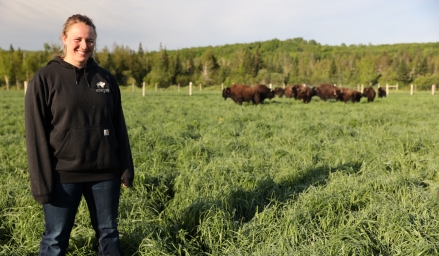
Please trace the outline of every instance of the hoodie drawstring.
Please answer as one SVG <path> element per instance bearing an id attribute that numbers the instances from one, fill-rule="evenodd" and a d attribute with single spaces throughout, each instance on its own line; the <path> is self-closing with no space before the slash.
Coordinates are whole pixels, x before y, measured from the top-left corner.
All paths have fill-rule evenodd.
<path id="1" fill-rule="evenodd" d="M 84 76 L 87 84 L 89 88 L 91 88 L 90 84 L 89 84 L 86 70 L 87 69 L 85 66 L 84 71 Z"/>
<path id="2" fill-rule="evenodd" d="M 75 80 L 77 86 L 78 84 L 78 73 L 76 69 L 76 68 L 73 69 L 75 74 Z"/>
<path id="3" fill-rule="evenodd" d="M 87 70 L 86 66 L 83 70 L 84 70 L 84 75 L 83 75 L 89 88 L 91 88 L 91 87 L 88 81 L 87 73 L 86 68 Z M 76 67 L 75 68 L 74 70 L 75 74 L 75 80 L 77 86 L 79 83 L 78 75 L 78 71 Z"/>

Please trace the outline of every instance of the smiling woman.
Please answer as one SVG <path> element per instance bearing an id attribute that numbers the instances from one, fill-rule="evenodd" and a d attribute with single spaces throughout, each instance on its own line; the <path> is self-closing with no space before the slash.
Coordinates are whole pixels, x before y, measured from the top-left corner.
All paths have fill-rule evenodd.
<path id="1" fill-rule="evenodd" d="M 117 225 L 120 191 L 120 186 L 131 187 L 134 176 L 134 170 L 130 146 L 122 108 L 119 87 L 113 75 L 96 63 L 92 57 L 96 39 L 96 29 L 91 19 L 84 15 L 77 14 L 69 17 L 62 32 L 63 55 L 54 57 L 47 65 L 36 72 L 26 92 L 25 107 L 26 140 L 31 188 L 31 192 L 36 201 L 42 205 L 45 217 L 45 229 L 40 245 L 40 255 L 65 255 L 79 205 L 83 195 L 87 204 L 98 247 L 99 255 L 122 255 Z"/>
<path id="2" fill-rule="evenodd" d="M 79 68 L 85 67 L 87 61 L 93 53 L 97 36 L 95 27 L 91 21 L 86 19 L 84 23 L 79 21 L 78 17 L 72 16 L 76 17 L 67 21 L 65 25 L 65 29 L 63 31 L 62 38 L 64 57 L 64 61 L 65 61 Z"/>

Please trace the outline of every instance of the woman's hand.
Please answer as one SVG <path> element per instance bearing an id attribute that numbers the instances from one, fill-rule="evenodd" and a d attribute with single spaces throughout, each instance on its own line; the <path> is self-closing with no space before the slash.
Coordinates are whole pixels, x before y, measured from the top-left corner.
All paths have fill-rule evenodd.
<path id="1" fill-rule="evenodd" d="M 121 180 L 121 184 L 124 188 L 128 188 L 128 187 L 125 183 L 123 179 Z"/>

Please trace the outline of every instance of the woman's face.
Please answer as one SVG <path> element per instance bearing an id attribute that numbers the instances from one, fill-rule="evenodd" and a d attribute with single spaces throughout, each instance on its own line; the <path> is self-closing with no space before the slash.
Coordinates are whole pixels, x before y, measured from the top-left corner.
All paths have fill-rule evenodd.
<path id="1" fill-rule="evenodd" d="M 65 55 L 63 60 L 79 68 L 85 67 L 86 63 L 88 59 L 93 53 L 95 45 L 96 37 L 94 30 L 91 26 L 89 26 L 84 23 L 76 23 L 70 27 L 66 34 L 62 36 L 62 40 L 66 51 L 66 55 Z"/>

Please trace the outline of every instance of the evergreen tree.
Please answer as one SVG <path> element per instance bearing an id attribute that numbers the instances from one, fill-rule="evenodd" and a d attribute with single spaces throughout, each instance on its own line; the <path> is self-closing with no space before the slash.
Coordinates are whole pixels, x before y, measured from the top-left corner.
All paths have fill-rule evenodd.
<path id="1" fill-rule="evenodd" d="M 253 64 L 251 72 L 251 75 L 254 77 L 256 77 L 260 69 L 261 70 L 263 67 L 263 61 L 259 53 L 259 48 L 256 48 L 254 55 Z"/>
<path id="2" fill-rule="evenodd" d="M 425 56 L 419 64 L 418 62 L 417 75 L 422 76 L 426 75 L 428 72 L 428 64 L 427 59 Z"/>
<path id="3" fill-rule="evenodd" d="M 140 56 L 143 56 L 144 52 L 143 50 L 142 43 L 139 43 L 138 52 L 136 53 Z"/>
<path id="4" fill-rule="evenodd" d="M 180 59 L 180 55 L 178 51 L 174 57 L 175 58 L 172 58 L 169 72 L 171 77 L 171 83 L 173 84 L 177 84 L 177 77 L 181 76 L 183 72 L 182 64 Z"/>
<path id="5" fill-rule="evenodd" d="M 399 65 L 396 74 L 396 79 L 397 81 L 402 83 L 403 84 L 407 84 L 411 82 L 410 75 L 410 71 L 407 66 L 406 62 L 403 60 L 402 59 L 399 63 Z"/>
<path id="6" fill-rule="evenodd" d="M 337 80 L 337 67 L 336 63 L 334 59 L 332 59 L 329 69 L 329 74 L 328 74 L 330 78 L 330 80 L 335 81 Z"/>

